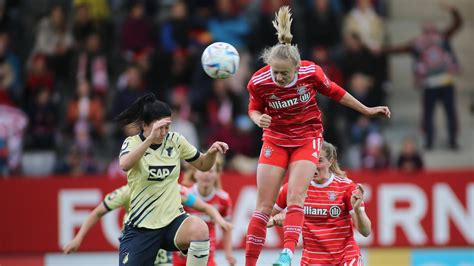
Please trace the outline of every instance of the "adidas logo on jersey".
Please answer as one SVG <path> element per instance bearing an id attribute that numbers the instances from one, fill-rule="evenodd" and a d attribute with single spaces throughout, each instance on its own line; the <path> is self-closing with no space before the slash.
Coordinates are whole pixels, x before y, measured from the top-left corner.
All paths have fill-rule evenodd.
<path id="1" fill-rule="evenodd" d="M 269 99 L 272 100 L 278 100 L 279 98 L 274 94 L 272 94 Z"/>

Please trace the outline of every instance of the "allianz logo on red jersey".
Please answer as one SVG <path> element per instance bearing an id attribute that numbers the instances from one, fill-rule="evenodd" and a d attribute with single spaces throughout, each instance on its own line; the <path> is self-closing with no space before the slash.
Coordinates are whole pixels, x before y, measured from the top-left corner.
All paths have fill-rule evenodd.
<path id="1" fill-rule="evenodd" d="M 304 213 L 305 215 L 320 216 L 326 216 L 330 215 L 332 217 L 339 217 L 341 213 L 341 209 L 339 206 L 335 205 L 334 205 L 329 208 L 330 209 L 324 208 L 316 208 L 309 206 L 304 206 Z"/>
<path id="2" fill-rule="evenodd" d="M 295 105 L 301 102 L 306 102 L 310 99 L 311 93 L 307 91 L 305 86 L 304 86 L 297 89 L 297 94 L 298 92 L 299 96 L 286 100 L 280 100 L 270 101 L 269 103 L 269 107 L 276 109 L 280 109 L 290 107 Z M 274 94 L 270 97 L 270 100 L 277 98 Z"/>

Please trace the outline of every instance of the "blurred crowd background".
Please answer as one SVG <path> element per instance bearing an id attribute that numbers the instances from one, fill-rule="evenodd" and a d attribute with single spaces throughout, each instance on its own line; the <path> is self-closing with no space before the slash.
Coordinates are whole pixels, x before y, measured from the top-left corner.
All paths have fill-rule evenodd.
<path id="1" fill-rule="evenodd" d="M 402 29 L 404 24 L 393 24 L 393 19 L 403 19 L 393 1 L 375 0 L 147 0 L 140 1 L 119 0 L 0 0 L 0 175 L 5 177 L 58 174 L 75 175 L 108 173 L 112 177 L 124 175 L 118 166 L 117 157 L 124 136 L 138 133 L 135 127 L 120 128 L 112 119 L 142 94 L 152 92 L 173 107 L 172 130 L 180 132 L 193 144 L 204 150 L 215 140 L 226 141 L 230 146 L 227 168 L 247 173 L 254 171 L 259 153 L 261 132 L 247 117 L 248 94 L 246 86 L 251 74 L 263 64 L 259 57 L 263 48 L 275 44 L 277 40 L 271 22 L 275 12 L 281 5 L 290 4 L 294 12 L 293 34 L 303 58 L 314 61 L 324 69 L 329 78 L 341 85 L 367 106 L 389 105 L 394 113 L 390 121 L 364 117 L 321 96 L 318 100 L 324 115 L 325 139 L 339 147 L 340 160 L 345 168 L 366 169 L 397 169 L 408 172 L 439 166 L 473 166 L 472 146 L 463 143 L 473 142 L 473 98 L 465 97 L 457 104 L 458 94 L 429 99 L 419 82 L 427 68 L 419 60 L 427 55 L 414 44 L 398 47 L 392 46 L 419 37 L 446 40 L 445 50 L 440 51 L 442 71 L 451 74 L 473 75 L 471 66 L 462 71 L 463 62 L 473 62 L 471 53 L 469 58 L 460 58 L 449 42 L 463 26 L 468 11 L 468 27 L 472 30 L 473 10 L 460 12 L 453 6 L 432 4 L 431 10 L 440 10 L 433 24 L 410 23 L 411 28 Z M 201 69 L 200 56 L 205 47 L 215 41 L 229 42 L 239 50 L 241 63 L 238 73 L 229 80 L 211 80 Z M 439 122 L 435 115 L 434 128 L 426 124 L 427 112 L 434 112 L 425 101 L 441 102 L 447 115 Z M 391 61 L 391 53 L 412 51 L 412 60 Z M 454 82 L 446 85 L 456 92 Z M 425 138 L 428 129 L 434 137 Z M 461 91 L 467 90 L 463 82 Z M 469 51 L 461 46 L 461 52 Z"/>

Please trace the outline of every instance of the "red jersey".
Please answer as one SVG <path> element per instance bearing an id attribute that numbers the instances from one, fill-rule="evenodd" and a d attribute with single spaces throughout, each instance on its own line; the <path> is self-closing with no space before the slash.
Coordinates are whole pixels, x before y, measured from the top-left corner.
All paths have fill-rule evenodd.
<path id="1" fill-rule="evenodd" d="M 191 187 L 186 192 L 192 194 L 198 198 L 211 205 L 218 210 L 222 217 L 229 221 L 231 220 L 232 208 L 232 202 L 230 197 L 226 191 L 220 190 L 216 190 L 208 196 L 204 197 L 199 193 L 198 188 L 196 183 Z M 214 261 L 214 253 L 216 245 L 216 226 L 214 221 L 206 214 L 186 206 L 184 208 L 188 214 L 197 216 L 207 223 L 209 229 L 210 245 L 210 251 L 208 265 L 216 265 Z M 174 256 L 173 261 L 174 265 L 186 265 L 186 257 Z"/>
<path id="2" fill-rule="evenodd" d="M 330 81 L 319 66 L 310 61 L 301 61 L 301 65 L 294 79 L 291 83 L 284 87 L 277 85 L 274 80 L 273 74 L 269 65 L 262 68 L 255 73 L 250 80 L 247 87 L 250 95 L 249 108 L 249 114 L 253 111 L 258 111 L 270 115 L 272 119 L 270 126 L 263 129 L 263 141 L 269 141 L 280 146 L 294 147 L 303 145 L 313 139 L 321 137 L 323 131 L 321 117 L 321 113 L 317 105 L 316 96 L 318 92 L 329 97 L 337 102 L 345 95 L 346 91 L 335 83 Z"/>
<path id="3" fill-rule="evenodd" d="M 352 193 L 356 188 L 356 184 L 352 180 L 332 174 L 329 180 L 323 184 L 311 183 L 308 190 L 304 205 L 304 213 L 305 215 L 303 227 L 303 252 L 301 261 L 301 265 L 339 265 L 350 264 L 350 262 L 358 262 L 351 265 L 359 265 L 360 254 L 360 250 L 354 238 L 353 226 L 351 214 L 353 212 L 350 200 Z M 287 206 L 286 201 L 287 196 L 288 184 L 285 184 L 281 189 L 275 205 L 275 208 L 281 211 Z"/>

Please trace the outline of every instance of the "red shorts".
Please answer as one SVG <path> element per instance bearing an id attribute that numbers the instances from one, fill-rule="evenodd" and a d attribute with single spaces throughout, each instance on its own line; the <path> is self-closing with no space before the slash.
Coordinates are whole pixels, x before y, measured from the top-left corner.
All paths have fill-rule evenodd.
<path id="1" fill-rule="evenodd" d="M 258 163 L 261 164 L 267 164 L 277 166 L 287 169 L 289 164 L 295 161 L 302 160 L 312 161 L 313 163 L 318 164 L 321 149 L 323 141 L 323 138 L 316 138 L 302 146 L 296 147 L 286 147 L 278 146 L 268 141 L 264 141 L 262 147 Z"/>

